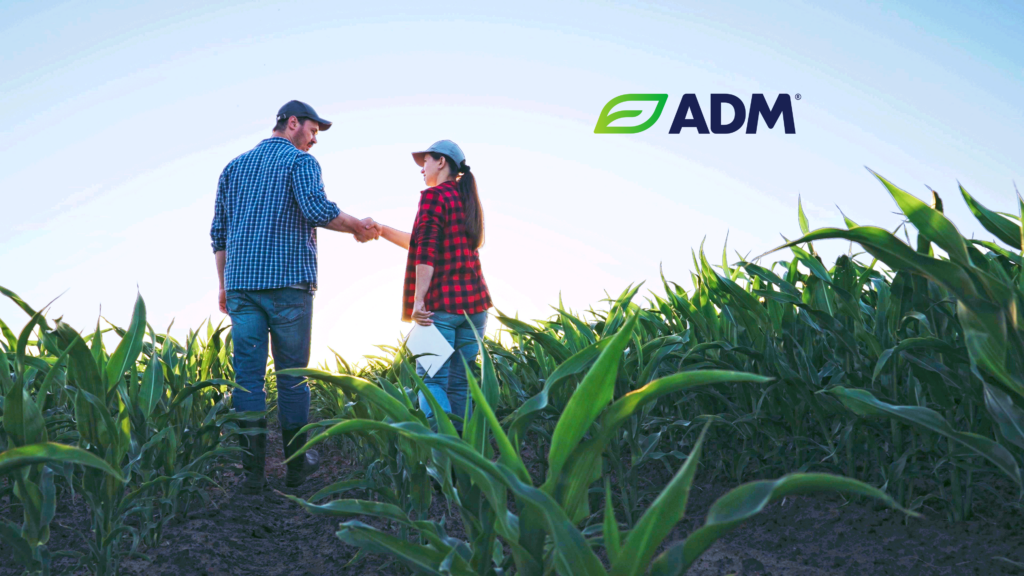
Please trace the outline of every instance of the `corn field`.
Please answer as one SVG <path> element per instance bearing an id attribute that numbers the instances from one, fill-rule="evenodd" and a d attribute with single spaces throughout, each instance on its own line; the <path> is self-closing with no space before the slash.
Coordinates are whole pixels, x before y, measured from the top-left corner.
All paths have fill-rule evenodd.
<path id="1" fill-rule="evenodd" d="M 501 337 L 482 340 L 480 365 L 469 367 L 473 412 L 447 416 L 434 402 L 404 348 L 388 347 L 356 368 L 340 357 L 317 368 L 281 371 L 308 378 L 313 392 L 312 437 L 299 453 L 324 441 L 346 447 L 364 466 L 307 498 L 286 496 L 311 514 L 339 517 L 338 538 L 369 553 L 391 556 L 417 574 L 681 575 L 718 539 L 786 495 L 827 491 L 893 508 L 908 517 L 927 511 L 957 522 L 968 519 L 981 492 L 1020 510 L 1024 453 L 1024 346 L 1021 329 L 1024 300 L 1022 199 L 1013 214 L 991 211 L 959 188 L 972 213 L 996 241 L 966 239 L 946 217 L 938 194 L 927 203 L 877 177 L 907 219 L 896 232 L 846 221 L 846 228 L 811 229 L 802 209 L 797 210 L 802 237 L 751 261 L 724 251 L 715 265 L 702 248 L 694 252 L 690 291 L 664 278 L 658 288 L 631 286 L 598 308 L 576 313 L 559 304 L 550 319 L 528 322 L 497 312 Z M 180 343 L 148 326 L 141 296 L 128 329 L 109 326 L 85 335 L 58 320 L 51 323 L 12 292 L 2 289 L 31 318 L 18 335 L 0 321 L 2 407 L 0 496 L 17 503 L 23 516 L 0 522 L 0 535 L 29 573 L 49 574 L 54 558 L 71 555 L 72 568 L 98 574 L 117 574 L 119 561 L 159 544 L 165 524 L 194 506 L 207 506 L 220 474 L 238 461 L 237 428 L 229 400 L 232 383 L 230 330 L 211 325 Z M 93 540 L 87 553 L 51 551 L 46 546 L 57 499 L 81 493 L 91 512 Z M 667 540 L 686 513 L 688 495 L 696 477 L 736 485 L 712 505 L 700 527 L 678 540 Z M 843 255 L 827 268 L 813 246 L 827 240 L 843 240 L 864 251 Z M 428 514 L 435 499 L 463 524 L 465 539 L 449 536 L 445 520 Z M 427 420 L 414 401 L 417 391 L 426 394 L 437 420 Z M 112 330 L 119 340 L 112 352 L 102 342 Z M 387 521 L 392 531 L 369 525 L 367 518 Z"/>

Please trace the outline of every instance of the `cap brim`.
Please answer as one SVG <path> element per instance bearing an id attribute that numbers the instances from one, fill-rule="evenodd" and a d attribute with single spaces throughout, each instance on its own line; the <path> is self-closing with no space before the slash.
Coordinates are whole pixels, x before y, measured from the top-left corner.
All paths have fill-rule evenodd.
<path id="1" fill-rule="evenodd" d="M 414 160 L 418 166 L 423 167 L 425 162 L 425 157 L 427 153 L 426 150 L 422 152 L 413 152 L 412 155 Z"/>
<path id="2" fill-rule="evenodd" d="M 332 122 L 328 121 L 316 116 L 306 115 L 302 116 L 299 116 L 300 122 L 304 119 L 312 120 L 318 123 L 319 131 L 326 131 L 332 126 Z"/>

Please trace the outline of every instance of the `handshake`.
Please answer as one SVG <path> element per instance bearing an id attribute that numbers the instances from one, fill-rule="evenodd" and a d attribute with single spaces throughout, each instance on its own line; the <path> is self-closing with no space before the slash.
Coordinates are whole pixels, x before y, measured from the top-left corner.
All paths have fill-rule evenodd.
<path id="1" fill-rule="evenodd" d="M 375 221 L 368 216 L 367 218 L 360 220 L 353 233 L 355 240 L 360 243 L 365 243 L 371 240 L 377 240 L 383 232 L 383 225 Z"/>

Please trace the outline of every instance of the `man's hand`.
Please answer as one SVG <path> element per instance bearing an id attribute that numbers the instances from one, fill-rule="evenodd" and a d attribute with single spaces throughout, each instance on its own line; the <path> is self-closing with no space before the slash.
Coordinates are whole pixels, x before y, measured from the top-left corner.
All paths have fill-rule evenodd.
<path id="1" fill-rule="evenodd" d="M 222 286 L 219 290 L 219 294 L 218 298 L 220 311 L 225 314 L 229 314 L 226 305 L 226 291 Z"/>
<path id="2" fill-rule="evenodd" d="M 372 218 L 368 217 L 359 222 L 359 227 L 353 234 L 356 241 L 363 243 L 378 239 L 382 230 L 382 225 L 376 222 Z"/>
<path id="3" fill-rule="evenodd" d="M 434 314 L 425 310 L 425 305 L 423 301 L 415 301 L 412 313 L 412 319 L 418 324 L 424 326 L 429 326 L 433 324 L 431 317 Z"/>

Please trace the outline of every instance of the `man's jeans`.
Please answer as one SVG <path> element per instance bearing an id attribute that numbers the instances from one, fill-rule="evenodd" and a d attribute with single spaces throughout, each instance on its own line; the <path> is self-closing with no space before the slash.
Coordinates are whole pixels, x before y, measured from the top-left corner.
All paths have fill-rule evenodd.
<path id="1" fill-rule="evenodd" d="M 433 324 L 453 347 L 455 351 L 433 377 L 425 377 L 424 383 L 444 411 L 462 418 L 466 414 L 468 385 L 463 360 L 467 363 L 475 362 L 479 347 L 473 332 L 473 326 L 482 338 L 488 315 L 486 311 L 469 315 L 469 321 L 465 315 L 436 311 L 432 315 Z M 418 395 L 420 408 L 428 418 L 433 414 L 425 396 L 421 391 Z M 425 371 L 417 365 L 417 375 L 424 376 Z M 461 431 L 463 426 L 456 422 L 454 427 Z"/>
<path id="2" fill-rule="evenodd" d="M 236 411 L 266 411 L 266 394 L 264 388 L 264 379 L 267 367 L 268 339 L 272 347 L 275 370 L 307 367 L 309 362 L 313 296 L 307 291 L 288 288 L 242 291 L 231 290 L 227 292 L 227 308 L 232 321 L 233 356 L 236 382 L 248 391 L 233 390 L 232 402 Z M 283 430 L 297 429 L 308 423 L 310 396 L 308 384 L 299 385 L 304 379 L 300 377 L 277 375 L 279 421 Z"/>

